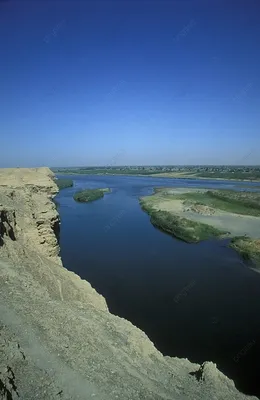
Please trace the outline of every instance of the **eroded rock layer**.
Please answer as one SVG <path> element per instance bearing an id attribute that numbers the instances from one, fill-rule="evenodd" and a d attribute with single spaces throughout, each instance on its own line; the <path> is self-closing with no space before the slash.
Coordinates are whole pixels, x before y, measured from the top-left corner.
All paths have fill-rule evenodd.
<path id="1" fill-rule="evenodd" d="M 109 313 L 105 299 L 94 290 L 91 285 L 63 267 L 59 255 L 58 237 L 59 217 L 52 199 L 57 191 L 52 172 L 47 168 L 36 169 L 4 169 L 0 171 L 0 398 L 8 400 L 61 399 L 152 400 L 166 399 L 170 400 L 201 399 L 217 400 L 236 399 L 257 399 L 239 393 L 232 382 L 219 371 L 213 363 L 205 362 L 202 366 L 192 363 L 185 359 L 163 357 L 144 333 L 129 322 Z"/>

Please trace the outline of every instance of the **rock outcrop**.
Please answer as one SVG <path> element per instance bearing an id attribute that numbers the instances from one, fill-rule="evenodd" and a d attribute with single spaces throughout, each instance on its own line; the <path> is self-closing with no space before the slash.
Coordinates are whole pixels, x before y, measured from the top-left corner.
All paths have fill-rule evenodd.
<path id="1" fill-rule="evenodd" d="M 22 245 L 22 252 L 33 249 L 40 255 L 44 255 L 62 264 L 58 258 L 59 250 L 57 239 L 59 232 L 59 216 L 52 199 L 58 190 L 56 185 L 52 178 L 53 174 L 48 168 L 28 169 L 18 169 L 12 169 L 0 170 L 0 213 L 1 217 L 0 221 L 0 244 L 8 246 L 10 242 L 3 237 L 9 237 Z M 18 248 L 13 249 L 17 255 Z"/>
<path id="2" fill-rule="evenodd" d="M 184 359 L 164 357 L 143 332 L 127 321 L 109 313 L 105 299 L 94 290 L 91 285 L 63 267 L 59 255 L 58 237 L 59 217 L 52 201 L 57 189 L 52 172 L 46 168 L 37 169 L 0 169 L 0 398 L 8 400 L 62 399 L 137 400 L 155 400 L 166 399 L 170 400 L 201 399 L 217 400 L 238 399 L 257 399 L 237 392 L 233 382 L 223 375 L 212 362 L 206 362 L 201 366 Z"/>

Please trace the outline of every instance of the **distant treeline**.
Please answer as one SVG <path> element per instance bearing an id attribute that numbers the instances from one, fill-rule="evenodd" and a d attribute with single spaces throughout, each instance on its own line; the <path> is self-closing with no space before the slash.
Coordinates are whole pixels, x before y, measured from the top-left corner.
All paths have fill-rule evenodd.
<path id="1" fill-rule="evenodd" d="M 260 171 L 255 170 L 249 171 L 244 171 L 238 170 L 240 171 L 229 172 L 231 171 L 221 171 L 203 172 L 199 173 L 198 176 L 208 178 L 215 178 L 232 179 L 239 180 L 243 179 L 248 180 L 260 180 Z"/>

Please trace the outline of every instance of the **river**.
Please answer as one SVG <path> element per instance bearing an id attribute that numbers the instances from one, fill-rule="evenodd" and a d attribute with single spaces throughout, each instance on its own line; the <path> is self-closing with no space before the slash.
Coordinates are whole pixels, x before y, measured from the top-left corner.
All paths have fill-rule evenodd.
<path id="1" fill-rule="evenodd" d="M 152 193 L 154 187 L 182 187 L 235 188 L 236 183 L 232 181 L 189 180 L 146 177 L 82 175 L 64 176 L 57 174 L 59 178 L 73 179 L 75 187 L 62 190 L 56 197 L 61 220 L 60 244 L 63 263 L 66 268 L 73 271 L 91 283 L 94 288 L 105 297 L 110 311 L 129 320 L 144 331 L 164 355 L 187 358 L 194 362 L 214 361 L 219 369 L 236 382 L 238 389 L 248 394 L 260 395 L 260 371 L 259 367 L 260 345 L 260 274 L 245 265 L 235 251 L 227 247 L 227 241 L 210 240 L 196 244 L 187 244 L 164 233 L 152 226 L 146 213 L 141 210 L 137 198 Z M 113 191 L 100 200 L 87 204 L 76 203 L 72 197 L 75 191 L 86 188 L 105 188 L 110 187 Z"/>

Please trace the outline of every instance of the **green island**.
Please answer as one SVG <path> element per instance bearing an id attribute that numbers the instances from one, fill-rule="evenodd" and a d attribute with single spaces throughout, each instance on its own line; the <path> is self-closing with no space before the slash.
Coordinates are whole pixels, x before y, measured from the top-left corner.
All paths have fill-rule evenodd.
<path id="1" fill-rule="evenodd" d="M 146 196 L 139 199 L 142 209 L 148 213 L 152 224 L 162 230 L 180 239 L 189 243 L 196 243 L 200 241 L 212 238 L 231 238 L 229 246 L 238 251 L 243 258 L 252 262 L 256 267 L 260 268 L 260 193 L 256 192 L 237 192 L 225 189 L 221 190 L 193 189 L 181 188 L 156 188 L 152 196 Z"/>
<path id="2" fill-rule="evenodd" d="M 105 196 L 103 195 L 111 191 L 109 188 L 105 188 L 103 189 L 86 189 L 75 193 L 73 197 L 75 201 L 80 202 L 91 202 L 99 199 Z"/>
<path id="3" fill-rule="evenodd" d="M 130 175 L 153 176 L 183 179 L 203 179 L 226 180 L 255 181 L 260 181 L 260 166 L 194 166 L 158 165 L 152 166 L 112 166 L 86 167 L 56 168 L 52 168 L 53 173 L 71 174 L 69 175 L 78 174 L 114 175 Z"/>
<path id="4" fill-rule="evenodd" d="M 56 179 L 55 181 L 57 185 L 60 190 L 65 189 L 63 188 L 73 187 L 73 181 L 70 179 L 58 179 L 60 178 Z"/>

